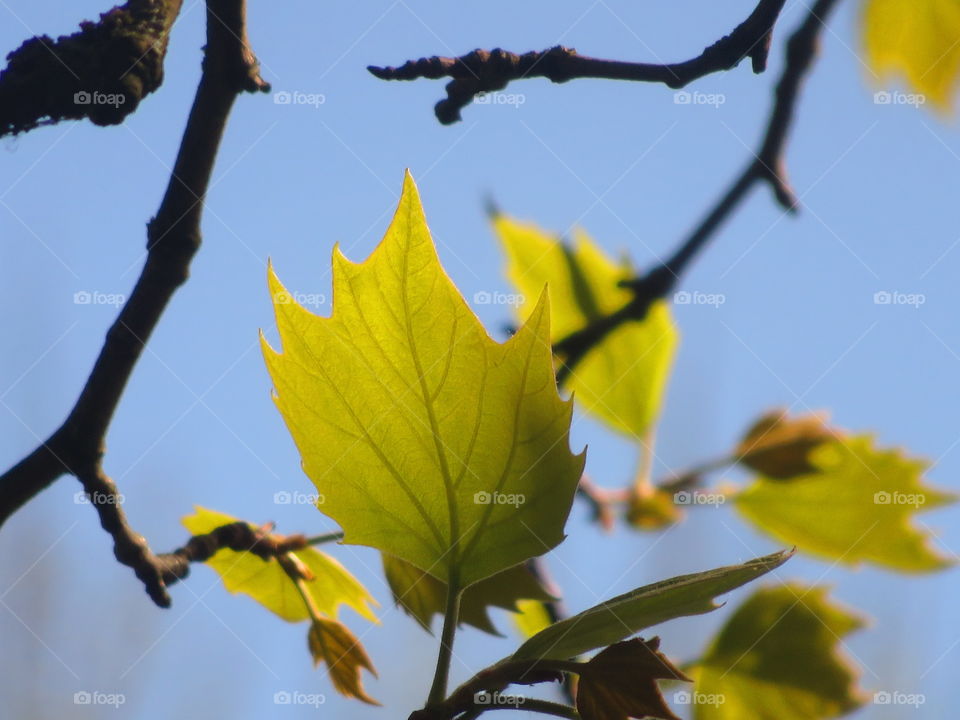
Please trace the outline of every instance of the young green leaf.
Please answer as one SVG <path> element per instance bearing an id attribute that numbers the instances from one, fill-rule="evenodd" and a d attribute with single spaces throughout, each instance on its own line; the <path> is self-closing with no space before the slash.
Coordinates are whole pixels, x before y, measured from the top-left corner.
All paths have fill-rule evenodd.
<path id="1" fill-rule="evenodd" d="M 857 673 L 837 647 L 845 636 L 863 625 L 862 619 L 828 600 L 826 587 L 790 585 L 759 590 L 737 609 L 714 640 L 695 670 L 694 720 L 822 720 L 850 712 L 864 702 L 857 688 Z"/>
<path id="2" fill-rule="evenodd" d="M 361 670 L 366 669 L 376 677 L 376 671 L 369 657 L 357 638 L 341 623 L 323 618 L 317 618 L 312 621 L 308 636 L 308 646 L 315 666 L 323 661 L 327 666 L 329 675 L 335 689 L 344 696 L 358 699 L 369 704 L 376 705 L 381 704 L 366 694 L 362 683 Z"/>
<path id="3" fill-rule="evenodd" d="M 334 518 L 345 531 L 345 542 L 370 546 L 403 559 L 459 589 L 550 550 L 564 538 L 563 530 L 585 459 L 569 451 L 570 402 L 562 402 L 557 392 L 550 348 L 549 309 L 545 292 L 526 324 L 504 345 L 491 340 L 440 265 L 415 186 L 408 173 L 397 211 L 383 241 L 365 262 L 355 265 L 333 250 L 333 317 L 321 319 L 292 301 L 271 269 L 270 281 L 283 353 L 262 345 L 276 392 L 275 401 L 300 451 L 304 469 L 326 499 L 320 510 Z"/>
<path id="4" fill-rule="evenodd" d="M 246 594 L 275 614 L 290 622 L 299 622 L 310 618 L 304 602 L 290 578 L 276 560 L 265 560 L 249 552 L 237 552 L 224 548 L 205 562 L 220 575 L 225 587 L 229 592 Z M 335 618 L 340 604 L 346 604 L 371 622 L 378 622 L 368 603 L 376 605 L 375 601 L 361 584 L 335 559 L 308 546 L 292 553 L 313 575 L 314 579 L 307 582 L 311 598 L 320 612 Z M 183 525 L 194 535 L 207 533 L 218 527 L 235 522 L 237 517 L 195 506 L 195 514 L 182 518 Z"/>
<path id="5" fill-rule="evenodd" d="M 619 281 L 634 277 L 630 263 L 615 264 L 582 232 L 575 232 L 573 248 L 532 225 L 520 223 L 504 216 L 497 216 L 492 223 L 508 258 L 507 276 L 525 300 L 517 308 L 520 319 L 528 318 L 535 306 L 534 300 L 545 282 L 549 283 L 551 295 L 551 338 L 558 342 L 598 317 L 619 310 L 631 300 L 632 292 L 618 286 Z M 614 428 L 633 437 L 642 438 L 659 415 L 678 337 L 667 302 L 654 303 L 644 321 L 625 323 L 612 332 L 585 356 L 565 382 L 565 387 L 574 391 L 581 406 Z"/>
<path id="6" fill-rule="evenodd" d="M 765 414 L 748 430 L 735 451 L 735 456 L 739 463 L 769 478 L 784 480 L 800 475 L 816 472 L 817 468 L 811 463 L 809 456 L 814 449 L 827 441 L 841 437 L 842 433 L 827 426 L 825 417 L 814 413 L 790 418 L 786 411 L 777 409 Z"/>
<path id="7" fill-rule="evenodd" d="M 793 553 L 779 552 L 737 565 L 718 568 L 704 572 L 676 577 L 633 590 L 554 624 L 538 633 L 524 643 L 513 655 L 513 659 L 568 659 L 593 649 L 610 645 L 652 626 L 674 618 L 706 613 L 718 608 L 714 598 L 743 585 L 782 565 Z"/>
<path id="8" fill-rule="evenodd" d="M 490 606 L 518 612 L 518 603 L 527 599 L 546 601 L 554 599 L 525 565 L 519 565 L 489 577 L 467 588 L 461 600 L 459 623 L 471 625 L 490 634 L 499 635 L 488 614 Z M 395 602 L 429 631 L 433 615 L 443 615 L 445 608 L 447 588 L 444 583 L 403 560 L 384 554 L 382 558 L 385 576 L 393 594 Z"/>
<path id="9" fill-rule="evenodd" d="M 583 720 L 628 720 L 632 718 L 658 718 L 662 720 L 680 720 L 668 707 L 655 681 L 659 679 L 690 681 L 688 677 L 671 663 L 659 650 L 660 639 L 655 637 L 648 641 L 639 638 L 617 643 L 603 650 L 581 667 L 575 705 Z"/>
<path id="10" fill-rule="evenodd" d="M 822 444 L 811 453 L 810 460 L 818 471 L 783 482 L 761 477 L 734 498 L 736 508 L 750 522 L 779 540 L 796 545 L 800 550 L 848 564 L 864 561 L 902 571 L 929 571 L 941 569 L 951 563 L 931 547 L 929 534 L 914 527 L 910 520 L 914 513 L 953 502 L 956 497 L 922 483 L 925 462 L 907 457 L 898 450 L 878 450 L 870 436 L 855 436 Z"/>
<path id="11" fill-rule="evenodd" d="M 913 99 L 917 105 L 928 99 L 941 109 L 948 110 L 957 87 L 960 70 L 960 6 L 955 0 L 866 0 L 862 24 L 867 63 L 877 75 L 886 76 L 898 73 L 904 75 L 911 89 L 922 96 Z M 877 102 L 890 102 L 891 96 L 878 94 Z"/>

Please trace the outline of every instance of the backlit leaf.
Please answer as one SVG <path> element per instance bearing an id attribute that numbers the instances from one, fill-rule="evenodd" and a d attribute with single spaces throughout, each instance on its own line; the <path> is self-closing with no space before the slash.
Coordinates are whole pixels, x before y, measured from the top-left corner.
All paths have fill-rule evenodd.
<path id="1" fill-rule="evenodd" d="M 229 592 L 246 594 L 285 620 L 298 623 L 309 618 L 307 609 L 294 584 L 276 560 L 264 560 L 250 552 L 238 552 L 223 548 L 205 562 L 220 575 L 225 587 Z M 335 618 L 340 605 L 344 603 L 372 622 L 378 622 L 368 603 L 376 604 L 365 588 L 335 559 L 311 547 L 291 552 L 314 576 L 313 580 L 305 581 L 318 611 Z M 194 535 L 207 533 L 218 527 L 236 522 L 237 517 L 195 506 L 195 514 L 182 518 L 183 525 Z"/>
<path id="2" fill-rule="evenodd" d="M 518 612 L 518 602 L 554 599 L 525 565 L 518 565 L 489 577 L 469 587 L 461 597 L 460 624 L 468 624 L 491 634 L 499 635 L 488 614 L 490 606 Z M 384 554 L 383 561 L 385 575 L 396 602 L 429 631 L 433 615 L 443 615 L 445 608 L 447 588 L 443 582 L 400 559 Z"/>
<path id="3" fill-rule="evenodd" d="M 867 63 L 874 72 L 881 76 L 898 75 L 904 76 L 911 89 L 920 94 L 942 109 L 949 109 L 960 72 L 960 3 L 952 0 L 866 0 L 862 24 Z"/>
<path id="4" fill-rule="evenodd" d="M 356 637 L 341 623 L 323 618 L 317 618 L 312 622 L 308 635 L 308 645 L 315 666 L 322 662 L 326 664 L 331 681 L 338 692 L 347 697 L 358 699 L 369 704 L 378 705 L 380 704 L 365 693 L 362 682 L 361 670 L 366 669 L 376 677 L 376 672 L 365 650 Z"/>
<path id="5" fill-rule="evenodd" d="M 863 625 L 862 619 L 828 600 L 826 588 L 790 584 L 785 586 L 761 589 L 740 606 L 721 630 L 693 673 L 696 679 L 695 692 L 685 696 L 694 705 L 694 720 L 820 720 L 845 714 L 862 704 L 863 699 L 857 688 L 857 673 L 839 648 L 845 636 Z"/>
<path id="6" fill-rule="evenodd" d="M 333 256 L 333 315 L 319 318 L 292 301 L 271 269 L 270 279 L 281 343 L 282 354 L 264 344 L 264 354 L 276 390 L 275 401 L 300 451 L 304 469 L 326 500 L 320 509 L 336 520 L 345 533 L 344 542 L 370 546 L 405 560 L 447 583 L 452 577 L 461 588 L 547 551 L 563 540 L 563 529 L 585 458 L 569 451 L 568 437 L 572 407 L 557 394 L 549 340 L 549 305 L 545 292 L 525 325 L 504 345 L 491 339 L 440 266 L 414 183 L 407 174 L 399 207 L 383 241 L 365 262 L 354 265 L 335 248 Z"/>
<path id="7" fill-rule="evenodd" d="M 631 300 L 632 292 L 618 286 L 619 281 L 634 277 L 634 272 L 629 263 L 613 263 L 584 232 L 575 232 L 572 248 L 533 225 L 520 223 L 504 216 L 497 216 L 492 223 L 508 259 L 507 276 L 525 300 L 517 308 L 519 318 L 525 319 L 533 312 L 540 288 L 547 282 L 551 293 L 551 336 L 554 343 L 587 325 L 591 320 L 618 310 Z M 616 429 L 633 437 L 642 438 L 659 415 L 678 337 L 667 302 L 657 301 L 642 322 L 626 322 L 612 332 L 583 357 L 565 382 L 565 387 L 575 392 L 579 405 Z"/>
<path id="8" fill-rule="evenodd" d="M 596 648 L 610 645 L 652 626 L 674 618 L 706 613 L 718 608 L 714 598 L 741 586 L 781 565 L 790 557 L 790 553 L 779 552 L 774 554 L 751 560 L 746 563 L 673 578 L 639 588 L 556 623 L 538 633 L 521 645 L 513 657 L 517 659 L 538 658 L 567 659 Z"/>
<path id="9" fill-rule="evenodd" d="M 933 549 L 929 533 L 916 527 L 911 520 L 914 513 L 954 502 L 954 496 L 923 483 L 921 478 L 927 463 L 905 456 L 901 451 L 876 449 L 870 436 L 856 436 L 822 444 L 811 453 L 810 460 L 818 471 L 783 482 L 761 477 L 734 498 L 735 507 L 748 520 L 780 541 L 795 545 L 801 550 L 847 564 L 855 564 L 864 561 L 902 571 L 928 571 L 940 569 L 949 564 L 948 560 Z"/>

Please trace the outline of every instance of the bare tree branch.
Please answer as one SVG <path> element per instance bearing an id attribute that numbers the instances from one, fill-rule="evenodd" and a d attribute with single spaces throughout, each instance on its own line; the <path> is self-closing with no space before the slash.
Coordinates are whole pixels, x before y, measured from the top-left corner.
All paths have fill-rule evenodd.
<path id="1" fill-rule="evenodd" d="M 753 72 L 758 73 L 765 71 L 773 29 L 786 0 L 760 0 L 752 14 L 732 32 L 704 50 L 698 57 L 682 62 L 667 64 L 634 63 L 600 59 L 580 55 L 574 49 L 557 46 L 541 52 L 533 51 L 520 55 L 497 48 L 492 51 L 478 49 L 459 58 L 433 57 L 410 61 L 399 67 L 368 66 L 368 70 L 378 78 L 386 80 L 402 80 L 452 78 L 446 87 L 447 97 L 436 104 L 435 113 L 441 124 L 451 124 L 461 119 L 460 111 L 478 94 L 504 89 L 511 81 L 543 76 L 556 84 L 579 78 L 596 78 L 663 83 L 672 88 L 680 88 L 705 75 L 734 68 L 745 58 L 751 58 Z"/>
<path id="2" fill-rule="evenodd" d="M 189 572 L 189 564 L 193 562 L 205 562 L 222 549 L 229 549 L 238 552 L 249 552 L 266 561 L 275 558 L 279 560 L 291 552 L 307 547 L 308 539 L 302 534 L 286 536 L 270 533 L 271 526 L 256 528 L 245 522 L 240 521 L 216 528 L 209 533 L 192 536 L 184 546 L 170 553 L 155 556 L 155 563 L 161 574 L 165 584 L 168 586 L 187 576 Z"/>
<path id="3" fill-rule="evenodd" d="M 93 501 L 103 527 L 113 536 L 116 559 L 134 568 L 154 602 L 165 607 L 171 603 L 164 587 L 163 568 L 142 537 L 128 527 L 115 486 L 103 470 L 104 439 L 124 389 L 145 344 L 177 288 L 187 280 L 190 263 L 201 242 L 200 225 L 205 195 L 230 109 L 239 92 L 269 91 L 269 86 L 259 77 L 258 65 L 247 43 L 244 0 L 207 0 L 207 37 L 201 78 L 170 181 L 156 216 L 148 223 L 148 256 L 137 284 L 110 330 L 82 393 L 63 425 L 32 453 L 0 477 L 0 523 L 62 474 L 75 474 Z"/>
<path id="4" fill-rule="evenodd" d="M 143 98 L 160 87 L 163 77 L 163 65 L 170 33 L 182 6 L 182 0 L 131 0 L 101 15 L 99 22 L 82 22 L 80 32 L 53 40 L 47 35 L 30 38 L 8 56 L 8 66 L 0 75 L 0 136 L 15 134 L 68 119 L 88 118 L 97 125 L 116 125 L 134 111 Z"/>
<path id="5" fill-rule="evenodd" d="M 787 180 L 784 157 L 786 146 L 796 113 L 796 105 L 803 82 L 809 73 L 817 55 L 822 27 L 839 0 L 817 0 L 808 12 L 804 20 L 787 42 L 785 66 L 776 86 L 774 102 L 760 148 L 741 173 L 701 222 L 671 257 L 642 276 L 625 284 L 633 289 L 634 297 L 629 303 L 615 312 L 600 318 L 556 343 L 553 349 L 563 363 L 558 369 L 558 379 L 564 380 L 585 354 L 611 332 L 625 322 L 643 319 L 654 302 L 666 296 L 672 291 L 681 275 L 731 214 L 737 209 L 753 187 L 761 183 L 770 185 L 779 204 L 791 213 L 797 209 L 797 199 Z"/>

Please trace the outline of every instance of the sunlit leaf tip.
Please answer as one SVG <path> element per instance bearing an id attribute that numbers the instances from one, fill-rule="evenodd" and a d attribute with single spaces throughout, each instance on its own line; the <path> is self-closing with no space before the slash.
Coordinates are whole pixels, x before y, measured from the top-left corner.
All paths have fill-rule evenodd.
<path id="1" fill-rule="evenodd" d="M 318 509 L 336 520 L 345 533 L 344 542 L 371 546 L 408 562 L 444 582 L 454 576 L 461 588 L 552 549 L 561 539 L 585 456 L 571 453 L 568 437 L 572 408 L 557 392 L 551 353 L 548 300 L 544 292 L 526 323 L 503 345 L 491 339 L 440 265 L 413 180 L 407 174 L 397 210 L 383 240 L 364 263 L 351 263 L 336 249 L 333 255 L 333 312 L 327 319 L 311 314 L 295 302 L 277 302 L 283 286 L 272 271 L 270 281 L 282 353 L 264 343 L 264 355 L 274 386 L 276 403 L 300 451 L 303 468 L 325 500 Z"/>

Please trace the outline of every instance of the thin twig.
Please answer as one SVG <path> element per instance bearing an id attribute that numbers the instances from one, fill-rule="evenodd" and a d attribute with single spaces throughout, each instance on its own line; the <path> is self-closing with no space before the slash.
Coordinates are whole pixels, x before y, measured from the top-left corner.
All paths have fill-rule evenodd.
<path id="1" fill-rule="evenodd" d="M 504 89 L 511 81 L 543 76 L 556 84 L 578 78 L 595 78 L 663 83 L 672 88 L 680 88 L 701 77 L 715 72 L 733 69 L 744 59 L 750 57 L 754 73 L 763 72 L 766 67 L 772 32 L 786 0 L 760 0 L 754 11 L 729 35 L 723 37 L 694 58 L 683 62 L 664 64 L 634 63 L 593 58 L 581 55 L 571 48 L 557 46 L 541 52 L 533 51 L 520 55 L 497 48 L 492 51 L 478 49 L 461 57 L 453 58 L 436 56 L 407 62 L 399 67 L 368 66 L 368 70 L 378 78 L 386 80 L 402 80 L 452 78 L 446 87 L 447 97 L 436 104 L 435 113 L 441 124 L 451 124 L 461 119 L 460 111 L 479 94 Z"/>
<path id="2" fill-rule="evenodd" d="M 765 183 L 771 187 L 779 204 L 791 213 L 797 209 L 797 199 L 787 180 L 784 157 L 789 132 L 794 121 L 800 90 L 816 58 L 821 31 L 828 16 L 839 0 L 817 0 L 799 27 L 791 36 L 787 44 L 785 66 L 776 86 L 774 102 L 760 148 L 741 173 L 701 222 L 670 258 L 658 265 L 640 278 L 623 283 L 634 291 L 634 299 L 618 310 L 595 320 L 585 327 L 556 342 L 553 349 L 562 362 L 557 371 L 558 380 L 564 381 L 579 361 L 611 332 L 626 322 L 643 319 L 654 302 L 665 297 L 673 290 L 679 278 L 755 185 Z"/>
<path id="3" fill-rule="evenodd" d="M 104 439 L 117 406 L 142 350 L 176 289 L 187 280 L 190 262 L 201 242 L 200 224 L 205 195 L 229 113 L 238 93 L 270 90 L 259 74 L 258 65 L 247 43 L 244 0 L 207 0 L 207 39 L 203 63 L 203 71 L 170 181 L 156 216 L 148 223 L 148 256 L 139 280 L 109 332 L 81 395 L 63 425 L 37 448 L 0 478 L 0 523 L 64 473 L 77 475 L 97 511 L 102 526 L 113 536 L 116 559 L 134 569 L 153 601 L 164 608 L 171 602 L 164 586 L 163 567 L 142 537 L 128 526 L 116 486 L 103 470 Z"/>
<path id="4" fill-rule="evenodd" d="M 186 577 L 189 572 L 189 564 L 193 562 L 205 562 L 215 555 L 220 549 L 228 549 L 238 552 L 249 552 L 265 561 L 281 558 L 291 552 L 307 547 L 308 539 L 302 534 L 284 536 L 270 532 L 271 526 L 256 528 L 245 522 L 239 521 L 218 527 L 208 533 L 192 536 L 184 546 L 170 553 L 157 555 L 154 563 L 160 568 L 164 584 L 168 586 Z"/>

